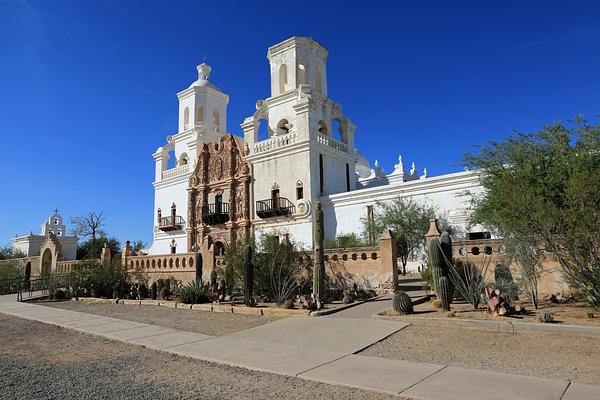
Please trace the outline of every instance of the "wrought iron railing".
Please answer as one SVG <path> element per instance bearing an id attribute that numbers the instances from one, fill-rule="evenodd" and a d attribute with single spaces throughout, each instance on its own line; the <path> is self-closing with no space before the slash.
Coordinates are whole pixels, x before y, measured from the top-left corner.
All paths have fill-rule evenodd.
<path id="1" fill-rule="evenodd" d="M 53 274 L 55 275 L 45 276 L 24 281 L 23 285 L 17 293 L 17 301 L 21 301 L 37 296 L 47 296 L 55 290 L 59 288 L 69 288 L 69 280 L 70 274 Z"/>
<path id="2" fill-rule="evenodd" d="M 169 217 L 164 217 L 160 218 L 159 223 L 159 229 L 164 230 L 162 231 L 175 230 L 180 230 L 184 224 L 185 223 L 184 219 L 180 216 L 167 216 Z"/>
<path id="3" fill-rule="evenodd" d="M 230 210 L 229 203 L 224 203 L 220 203 L 206 204 L 202 207 L 202 219 L 203 223 L 210 225 L 222 224 L 230 220 L 229 213 Z"/>
<path id="4" fill-rule="evenodd" d="M 286 198 L 282 197 L 262 200 L 256 201 L 256 212 L 258 217 L 263 218 L 267 218 L 277 216 L 282 216 L 289 215 L 295 213 L 295 207 L 293 203 Z"/>

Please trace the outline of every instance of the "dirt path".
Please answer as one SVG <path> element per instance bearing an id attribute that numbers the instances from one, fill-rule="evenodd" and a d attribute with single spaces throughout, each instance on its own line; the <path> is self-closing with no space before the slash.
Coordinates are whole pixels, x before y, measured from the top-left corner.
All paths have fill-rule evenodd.
<path id="1" fill-rule="evenodd" d="M 365 350 L 361 354 L 379 357 L 449 365 L 468 368 L 491 370 L 501 372 L 570 380 L 577 382 L 600 385 L 600 337 L 546 333 L 506 333 L 460 327 L 448 327 L 429 324 L 414 324 Z"/>
<path id="2" fill-rule="evenodd" d="M 235 332 L 265 324 L 273 320 L 273 317 L 199 311 L 195 310 L 175 309 L 171 308 L 147 305 L 107 304 L 87 304 L 68 301 L 61 302 L 41 302 L 36 304 L 115 318 L 149 324 L 157 325 L 182 330 L 216 336 Z"/>
<path id="3" fill-rule="evenodd" d="M 138 400 L 187 399 L 223 400 L 270 399 L 279 400 L 283 398 L 291 400 L 324 399 L 390 400 L 398 397 L 361 390 L 306 381 L 300 379 L 224 366 L 150 350 L 139 346 L 135 346 L 78 333 L 54 326 L 0 314 L 0 368 L 2 375 L 0 382 L 0 399 L 134 399 Z"/>

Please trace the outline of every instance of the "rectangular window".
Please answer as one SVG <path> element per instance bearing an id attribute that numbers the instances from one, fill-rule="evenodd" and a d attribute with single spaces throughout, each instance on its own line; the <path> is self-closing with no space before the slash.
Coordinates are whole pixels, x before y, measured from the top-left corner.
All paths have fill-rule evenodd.
<path id="1" fill-rule="evenodd" d="M 322 195 L 324 192 L 324 174 L 323 155 L 321 154 L 319 154 L 319 168 L 320 188 L 320 194 Z"/>
<path id="2" fill-rule="evenodd" d="M 350 185 L 350 174 L 349 165 L 347 162 L 345 166 L 346 172 L 346 190 L 349 191 L 351 190 Z"/>
<path id="3" fill-rule="evenodd" d="M 297 200 L 303 199 L 303 187 L 301 186 L 296 188 L 297 193 L 296 194 Z"/>
<path id="4" fill-rule="evenodd" d="M 480 240 L 491 239 L 491 235 L 490 232 L 471 232 L 467 233 L 467 239 L 470 240 Z"/>
<path id="5" fill-rule="evenodd" d="M 222 195 L 216 195 L 215 198 L 215 213 L 220 214 L 221 212 L 223 200 L 222 202 Z"/>

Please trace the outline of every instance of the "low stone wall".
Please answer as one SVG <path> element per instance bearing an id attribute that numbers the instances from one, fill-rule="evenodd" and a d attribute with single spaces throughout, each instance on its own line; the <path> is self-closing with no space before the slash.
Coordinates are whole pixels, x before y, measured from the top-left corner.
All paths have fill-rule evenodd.
<path id="1" fill-rule="evenodd" d="M 142 272 L 148 275 L 149 284 L 159 279 L 166 279 L 172 277 L 178 280 L 185 282 L 194 280 L 196 275 L 195 253 L 180 253 L 176 254 L 131 256 L 128 257 L 126 262 L 128 269 Z M 209 279 L 212 268 L 203 266 L 202 272 L 202 279 L 205 280 Z"/>
<path id="2" fill-rule="evenodd" d="M 473 240 L 453 242 L 453 253 L 456 261 L 465 258 L 476 266 L 480 268 L 487 263 L 487 278 L 490 282 L 494 282 L 494 270 L 498 264 L 506 265 L 507 261 L 504 252 L 501 239 L 489 239 L 485 240 Z M 553 257 L 548 256 L 541 260 L 544 266 L 545 272 L 538 283 L 538 290 L 540 294 L 555 294 L 570 290 L 568 285 L 560 271 L 560 265 Z M 511 263 L 509 267 L 515 279 L 520 275 L 519 268 L 516 263 Z"/>
<path id="3" fill-rule="evenodd" d="M 326 270 L 331 279 L 339 281 L 345 281 L 346 285 L 353 283 L 357 283 L 359 287 L 369 289 L 380 289 L 391 285 L 392 279 L 392 266 L 385 262 L 382 258 L 382 251 L 380 247 L 363 247 L 359 248 L 335 249 L 328 249 L 324 251 L 325 264 Z"/>

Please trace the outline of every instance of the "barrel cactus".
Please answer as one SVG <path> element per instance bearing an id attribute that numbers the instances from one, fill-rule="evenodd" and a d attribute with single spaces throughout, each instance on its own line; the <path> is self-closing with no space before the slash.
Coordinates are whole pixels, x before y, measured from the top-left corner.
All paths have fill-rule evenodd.
<path id="1" fill-rule="evenodd" d="M 245 305 L 249 307 L 254 305 L 253 296 L 254 271 L 252 261 L 252 248 L 249 244 L 245 247 L 244 268 L 244 301 Z"/>
<path id="2" fill-rule="evenodd" d="M 320 201 L 317 200 L 314 212 L 313 221 L 313 244 L 314 248 L 313 275 L 313 294 L 317 309 L 323 308 L 325 295 L 325 271 L 323 247 L 324 237 L 324 219 Z"/>
<path id="3" fill-rule="evenodd" d="M 438 285 L 439 296 L 438 297 L 442 303 L 442 309 L 445 311 L 450 311 L 450 305 L 452 300 L 452 296 L 450 280 L 446 276 L 442 276 L 439 280 Z"/>
<path id="4" fill-rule="evenodd" d="M 401 314 L 413 314 L 413 305 L 410 297 L 403 291 L 399 290 L 394 292 L 393 303 L 393 310 Z"/>
<path id="5" fill-rule="evenodd" d="M 554 317 L 552 313 L 547 311 L 543 311 L 538 314 L 538 318 L 540 322 L 546 323 L 550 323 L 554 321 Z"/>

